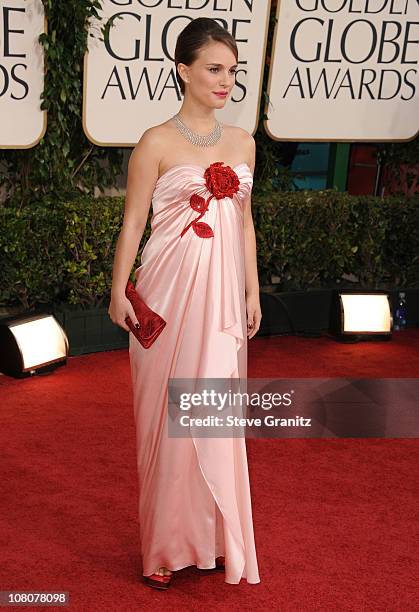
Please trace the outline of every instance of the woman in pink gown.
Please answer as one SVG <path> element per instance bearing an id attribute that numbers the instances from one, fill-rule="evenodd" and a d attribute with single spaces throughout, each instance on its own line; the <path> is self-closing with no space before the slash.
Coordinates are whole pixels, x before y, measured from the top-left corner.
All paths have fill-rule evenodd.
<path id="1" fill-rule="evenodd" d="M 245 437 L 169 437 L 166 420 L 168 408 L 168 379 L 200 378 L 247 379 L 247 330 L 244 207 L 250 198 L 253 182 L 251 169 L 245 160 L 230 168 L 221 158 L 205 166 L 198 163 L 173 163 L 156 181 L 151 200 L 152 208 L 151 233 L 142 253 L 141 264 L 135 271 L 136 289 L 144 301 L 166 321 L 166 326 L 151 346 L 146 350 L 130 332 L 129 347 L 137 441 L 137 464 L 139 480 L 139 518 L 143 577 L 152 586 L 167 588 L 173 572 L 192 565 L 201 569 L 224 568 L 226 583 L 237 584 L 243 578 L 253 585 L 260 582 L 255 546 Z M 251 321 L 253 336 L 259 327 L 260 312 Z M 115 314 L 111 304 L 110 313 L 114 321 L 120 323 L 126 313 Z M 213 28 L 221 28 L 211 20 L 203 20 Z M 156 568 L 168 568 L 162 575 L 156 572 Z"/>

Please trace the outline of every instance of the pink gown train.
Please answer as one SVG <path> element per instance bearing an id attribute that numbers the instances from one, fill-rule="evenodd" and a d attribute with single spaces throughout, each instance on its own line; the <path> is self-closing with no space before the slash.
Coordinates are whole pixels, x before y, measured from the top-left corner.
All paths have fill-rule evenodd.
<path id="1" fill-rule="evenodd" d="M 249 166 L 244 162 L 232 168 L 239 180 L 238 191 L 230 197 L 212 198 L 202 219 L 213 231 L 213 237 L 199 237 L 191 227 L 180 237 L 182 230 L 199 215 L 190 205 L 189 197 L 194 193 L 207 199 L 210 194 L 204 176 L 205 168 L 191 164 L 179 164 L 166 171 L 157 181 L 152 199 L 151 233 L 142 253 L 141 264 L 135 271 L 137 290 L 147 304 L 166 320 L 166 326 L 152 346 L 145 350 L 130 332 L 129 345 L 137 442 L 137 463 L 139 483 L 139 519 L 143 575 L 150 575 L 163 566 L 174 571 L 193 565 L 203 569 L 215 568 L 215 557 L 225 556 L 225 582 L 236 585 L 243 578 L 253 585 L 260 582 L 255 546 L 245 438 L 168 437 L 166 419 L 168 397 L 167 386 L 168 378 L 247 378 L 247 350 L 243 214 L 244 200 L 252 191 L 253 179 Z"/>

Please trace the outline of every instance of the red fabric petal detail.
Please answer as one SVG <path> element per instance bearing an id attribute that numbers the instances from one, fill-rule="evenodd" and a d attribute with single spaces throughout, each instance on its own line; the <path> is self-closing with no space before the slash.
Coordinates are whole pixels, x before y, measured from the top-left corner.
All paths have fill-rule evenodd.
<path id="1" fill-rule="evenodd" d="M 202 238 L 206 238 L 213 237 L 214 235 L 212 230 L 210 226 L 207 224 L 203 222 L 196 222 L 191 225 L 198 236 Z"/>
<path id="2" fill-rule="evenodd" d="M 202 212 L 206 210 L 206 208 L 207 208 L 205 199 L 200 196 L 199 195 L 195 193 L 191 195 L 190 200 L 190 205 L 193 209 L 194 210 L 198 212 Z"/>

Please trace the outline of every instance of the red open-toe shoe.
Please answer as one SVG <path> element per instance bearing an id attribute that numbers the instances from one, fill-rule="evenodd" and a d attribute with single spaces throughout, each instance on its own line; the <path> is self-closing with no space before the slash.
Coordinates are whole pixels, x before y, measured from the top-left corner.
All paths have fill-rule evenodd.
<path id="1" fill-rule="evenodd" d="M 143 576 L 144 582 L 149 586 L 158 589 L 163 590 L 167 590 L 170 586 L 173 575 L 173 571 L 171 575 L 160 575 L 155 573 L 150 576 Z"/>

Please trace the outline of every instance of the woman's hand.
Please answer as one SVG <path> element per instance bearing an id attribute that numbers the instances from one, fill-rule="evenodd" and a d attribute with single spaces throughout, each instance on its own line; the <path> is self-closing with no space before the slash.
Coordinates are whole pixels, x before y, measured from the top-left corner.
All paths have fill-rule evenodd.
<path id="1" fill-rule="evenodd" d="M 247 322 L 247 333 L 249 340 L 256 334 L 259 329 L 262 316 L 259 298 L 259 295 L 247 295 L 246 298 Z"/>
<path id="2" fill-rule="evenodd" d="M 140 327 L 137 319 L 132 305 L 129 299 L 123 294 L 119 295 L 120 294 L 114 295 L 111 294 L 111 301 L 109 306 L 108 313 L 113 323 L 117 324 L 125 330 L 130 332 L 130 330 L 125 321 L 126 316 L 129 316 L 135 327 Z"/>

